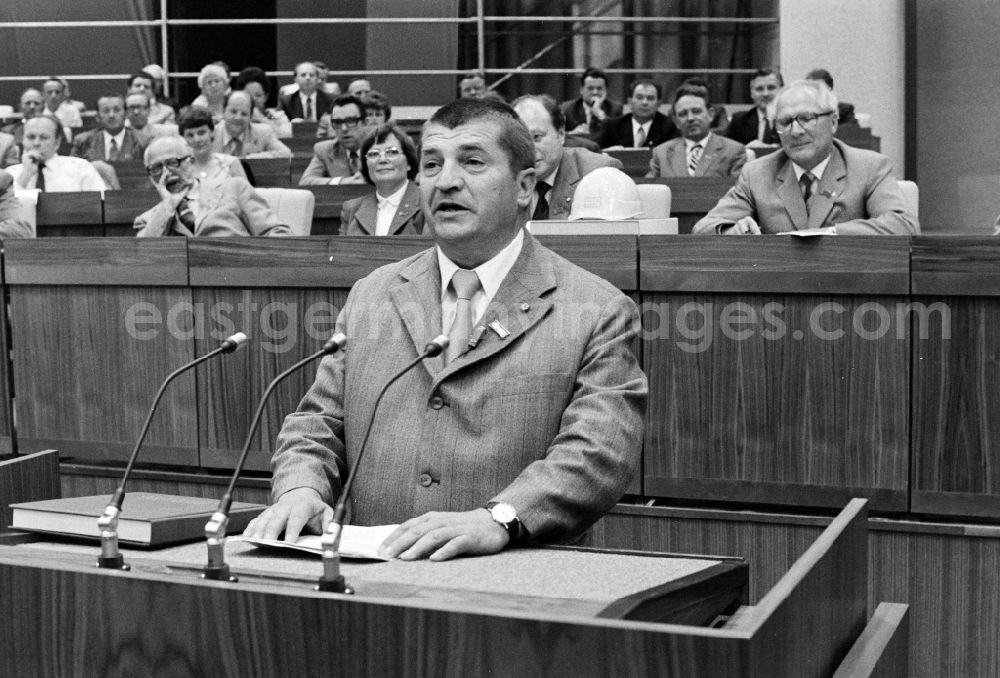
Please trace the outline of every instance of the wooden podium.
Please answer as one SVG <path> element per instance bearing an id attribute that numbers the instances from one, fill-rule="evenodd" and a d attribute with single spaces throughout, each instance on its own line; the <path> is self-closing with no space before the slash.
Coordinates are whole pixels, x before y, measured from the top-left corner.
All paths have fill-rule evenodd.
<path id="1" fill-rule="evenodd" d="M 721 629 L 634 619 L 669 618 L 657 604 L 652 618 L 635 612 L 671 588 L 670 573 L 715 578 L 719 610 L 732 607 L 732 591 L 741 589 L 739 567 L 731 559 L 707 557 L 683 563 L 648 555 L 567 549 L 531 549 L 441 563 L 345 564 L 344 574 L 359 592 L 353 596 L 319 593 L 310 588 L 321 570 L 318 560 L 254 556 L 246 545 L 230 544 L 230 563 L 241 582 L 232 584 L 200 580 L 205 545 L 195 544 L 152 552 L 127 551 L 128 573 L 94 568 L 97 545 L 42 542 L 0 547 L 0 617 L 8 622 L 0 640 L 0 676 L 318 676 L 649 676 L 685 678 L 782 678 L 904 676 L 906 671 L 905 606 L 881 606 L 866 631 L 867 511 L 865 500 L 853 500 L 769 593 L 753 606 L 741 606 Z M 661 586 L 649 586 L 649 564 L 662 565 Z"/>

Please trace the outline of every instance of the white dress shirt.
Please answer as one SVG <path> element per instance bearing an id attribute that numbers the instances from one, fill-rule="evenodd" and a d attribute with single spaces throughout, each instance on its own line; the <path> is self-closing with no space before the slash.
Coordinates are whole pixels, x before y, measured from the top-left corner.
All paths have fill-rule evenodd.
<path id="1" fill-rule="evenodd" d="M 76 157 L 55 155 L 45 162 L 44 172 L 46 192 L 102 191 L 106 189 L 105 183 L 89 161 Z M 16 164 L 7 169 L 17 180 L 24 168 L 24 164 Z M 36 188 L 37 174 L 29 180 L 26 189 Z M 17 191 L 22 187 L 16 182 Z"/>
<path id="2" fill-rule="evenodd" d="M 407 187 L 407 183 L 405 180 L 399 189 L 388 196 L 384 197 L 376 191 L 377 211 L 377 218 L 375 230 L 375 235 L 380 236 L 388 235 L 390 230 L 391 225 Z"/>
<path id="3" fill-rule="evenodd" d="M 638 123 L 633 115 L 631 122 L 632 124 L 633 141 L 639 139 L 639 131 L 643 131 L 643 144 L 633 143 L 634 147 L 645 147 L 646 143 L 645 142 L 649 140 L 649 135 L 652 123 L 652 118 L 644 123 Z"/>
<path id="4" fill-rule="evenodd" d="M 122 148 L 125 137 L 125 130 L 124 128 L 116 135 L 112 135 L 105 130 L 102 132 L 104 137 L 104 147 L 105 159 L 110 161 L 111 141 L 114 140 L 117 146 L 118 152 L 120 155 L 122 152 Z"/>

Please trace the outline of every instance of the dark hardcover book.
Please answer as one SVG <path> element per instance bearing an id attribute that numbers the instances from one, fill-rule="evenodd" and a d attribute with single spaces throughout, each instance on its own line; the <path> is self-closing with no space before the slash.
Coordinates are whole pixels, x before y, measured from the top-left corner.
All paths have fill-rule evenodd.
<path id="1" fill-rule="evenodd" d="M 118 527 L 119 541 L 125 544 L 150 547 L 203 539 L 205 525 L 218 506 L 218 499 L 178 496 L 144 492 L 134 492 L 126 495 L 120 515 Z M 47 500 L 12 504 L 12 529 L 95 539 L 100 539 L 97 521 L 110 501 L 110 494 Z M 233 502 L 226 534 L 239 534 L 247 524 L 265 509 L 265 505 Z"/>

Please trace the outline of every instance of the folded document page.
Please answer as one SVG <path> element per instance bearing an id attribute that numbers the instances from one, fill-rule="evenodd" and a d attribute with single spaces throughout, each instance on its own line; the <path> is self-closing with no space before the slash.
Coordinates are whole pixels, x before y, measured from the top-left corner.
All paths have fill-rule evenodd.
<path id="1" fill-rule="evenodd" d="M 341 537 L 340 550 L 341 557 L 348 558 L 380 560 L 389 560 L 378 554 L 377 550 L 380 545 L 399 525 L 365 526 L 344 525 Z M 265 547 L 287 548 L 305 551 L 318 555 L 322 555 L 323 550 L 321 541 L 322 537 L 318 535 L 300 536 L 296 543 L 291 543 L 279 540 L 262 539 L 237 535 L 229 538 L 229 541 L 241 541 Z"/>

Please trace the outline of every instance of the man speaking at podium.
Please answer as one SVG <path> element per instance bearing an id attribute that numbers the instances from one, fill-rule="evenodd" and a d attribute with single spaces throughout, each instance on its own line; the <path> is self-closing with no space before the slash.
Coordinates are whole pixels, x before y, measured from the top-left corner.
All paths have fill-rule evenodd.
<path id="1" fill-rule="evenodd" d="M 446 559 L 456 556 L 496 553 L 509 545 L 574 540 L 620 499 L 638 467 L 648 384 L 631 351 L 639 321 L 635 304 L 612 285 L 557 256 L 524 231 L 535 183 L 535 150 L 528 130 L 509 106 L 492 100 L 460 99 L 439 110 L 423 128 L 419 179 L 422 206 L 435 247 L 377 270 L 354 286 L 336 324 L 349 337 L 346 351 L 323 360 L 311 389 L 284 423 L 272 463 L 274 504 L 246 529 L 248 535 L 294 541 L 305 527 L 319 533 L 330 519 L 347 467 L 354 460 L 371 417 L 375 421 L 350 497 L 350 522 L 361 525 L 402 524 L 380 547 L 386 557 Z M 446 354 L 424 361 L 391 387 L 375 413 L 373 407 L 376 394 L 393 375 L 418 356 L 428 342 L 442 333 L 451 335 Z"/>

